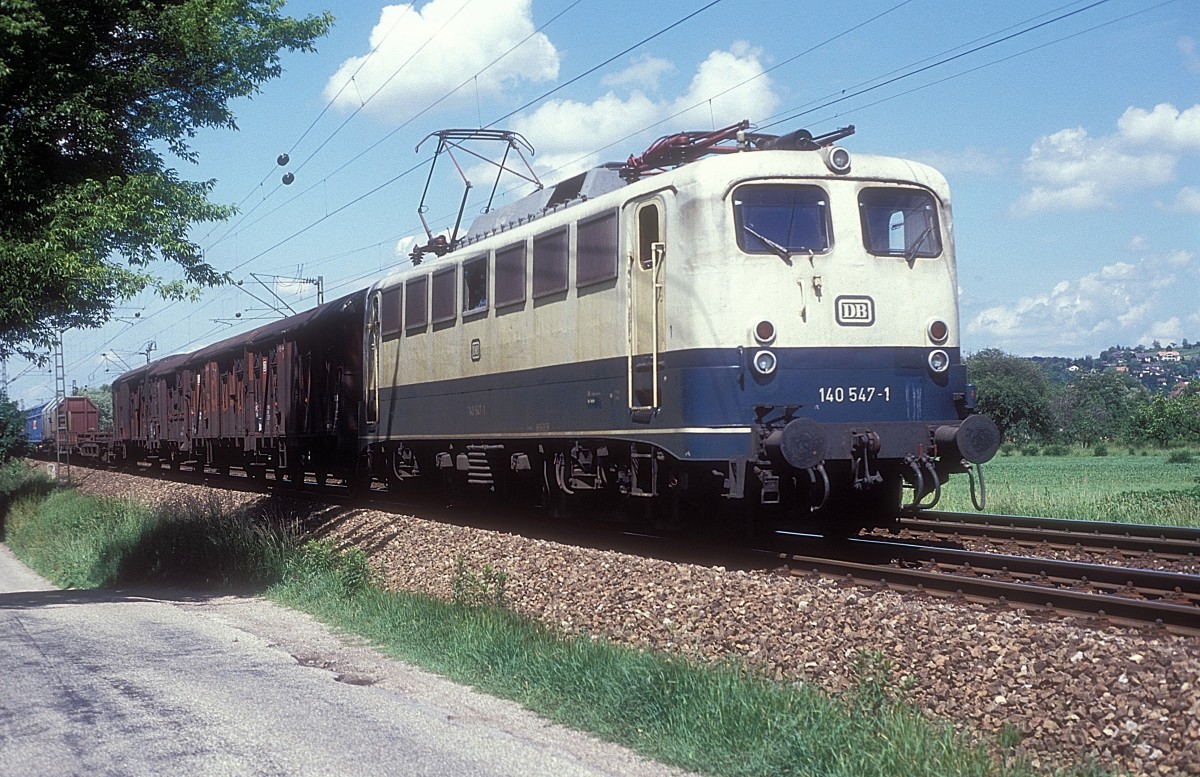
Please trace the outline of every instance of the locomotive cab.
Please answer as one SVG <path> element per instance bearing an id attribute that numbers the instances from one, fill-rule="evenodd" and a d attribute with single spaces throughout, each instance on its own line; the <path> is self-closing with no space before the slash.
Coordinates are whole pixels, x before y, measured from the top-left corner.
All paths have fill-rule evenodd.
<path id="1" fill-rule="evenodd" d="M 932 506 L 947 476 L 990 460 L 1000 445 L 999 431 L 988 418 L 972 415 L 975 393 L 967 384 L 959 346 L 956 273 L 947 187 L 941 175 L 920 164 L 879 157 L 853 157 L 841 149 L 820 153 L 768 150 L 696 163 L 692 185 L 679 185 L 679 236 L 669 247 L 667 296 L 688 299 L 686 315 L 671 306 L 673 339 L 667 351 L 712 351 L 711 362 L 720 369 L 681 370 L 679 395 L 688 428 L 741 418 L 751 428 L 749 454 L 729 457 L 721 496 L 784 507 L 791 518 L 861 509 L 858 516 L 841 516 L 846 528 L 887 521 L 901 510 L 901 488 L 912 492 L 903 502 L 911 509 Z"/>

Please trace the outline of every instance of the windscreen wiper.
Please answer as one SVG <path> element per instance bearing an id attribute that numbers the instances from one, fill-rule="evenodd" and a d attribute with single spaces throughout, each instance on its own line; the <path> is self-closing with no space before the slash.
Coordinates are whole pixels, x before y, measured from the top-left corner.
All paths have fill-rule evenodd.
<path id="1" fill-rule="evenodd" d="M 787 248 L 753 229 L 748 225 L 743 225 L 744 231 L 761 241 L 783 259 L 788 265 L 792 264 L 790 251 Z"/>
<path id="2" fill-rule="evenodd" d="M 905 249 L 904 258 L 910 267 L 914 264 L 917 252 L 919 251 L 921 245 L 933 230 L 934 225 L 931 221 L 909 247 Z"/>

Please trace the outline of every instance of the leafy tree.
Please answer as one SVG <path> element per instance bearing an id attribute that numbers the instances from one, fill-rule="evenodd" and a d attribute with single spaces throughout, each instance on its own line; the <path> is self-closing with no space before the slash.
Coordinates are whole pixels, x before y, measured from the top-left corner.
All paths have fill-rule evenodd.
<path id="1" fill-rule="evenodd" d="M 113 414 L 111 385 L 106 384 L 97 389 L 85 388 L 79 391 L 80 395 L 89 398 L 97 408 L 98 414 L 98 425 L 100 430 L 112 430 Z"/>
<path id="2" fill-rule="evenodd" d="M 1125 373 L 1108 371 L 1082 374 L 1054 399 L 1055 422 L 1063 442 L 1078 443 L 1089 446 L 1105 440 L 1123 439 L 1129 434 L 1131 414 L 1147 400 L 1147 394 L 1137 381 Z"/>
<path id="3" fill-rule="evenodd" d="M 24 426 L 25 422 L 25 414 L 18 406 L 16 402 L 9 400 L 5 392 L 0 391 L 0 462 L 25 455 L 27 448 L 27 443 Z"/>
<path id="4" fill-rule="evenodd" d="M 164 163 L 163 149 L 182 160 L 196 161 L 188 143 L 199 128 L 236 128 L 229 101 L 256 93 L 261 83 L 281 74 L 280 51 L 309 51 L 333 21 L 328 14 L 297 19 L 280 14 L 284 0 L 4 0 L 0 5 L 0 282 L 0 357 L 15 352 L 38 359 L 61 329 L 100 326 L 117 303 L 150 286 L 169 298 L 185 297 L 194 286 L 221 283 L 223 276 L 203 260 L 201 249 L 187 238 L 190 224 L 227 218 L 234 209 L 207 200 L 214 183 L 186 181 Z M 183 269 L 182 280 L 168 282 L 147 269 L 155 261 L 175 262 Z"/>
<path id="5" fill-rule="evenodd" d="M 1200 394 L 1182 394 L 1174 397 L 1158 396 L 1137 410 L 1133 416 L 1134 431 L 1139 438 L 1147 440 L 1162 447 L 1167 447 L 1173 443 L 1200 444 Z"/>
<path id="6" fill-rule="evenodd" d="M 978 396 L 978 410 L 994 420 L 1007 440 L 1021 441 L 1045 437 L 1051 427 L 1051 409 L 1052 386 L 1045 374 L 1031 361 L 994 349 L 985 349 L 965 359 L 970 381 L 976 385 Z"/>

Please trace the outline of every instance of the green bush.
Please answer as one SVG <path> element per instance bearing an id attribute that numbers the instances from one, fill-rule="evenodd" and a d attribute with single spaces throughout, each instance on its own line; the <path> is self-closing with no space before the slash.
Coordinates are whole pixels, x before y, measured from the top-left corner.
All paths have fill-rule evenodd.
<path id="1" fill-rule="evenodd" d="M 1046 446 L 1043 452 L 1045 456 L 1058 457 L 1068 456 L 1069 450 L 1065 445 L 1057 444 L 1052 444 Z"/>
<path id="2" fill-rule="evenodd" d="M 25 414 L 16 403 L 9 399 L 4 389 L 0 387 L 0 463 L 14 459 L 18 459 L 26 454 L 28 447 L 25 431 Z"/>
<path id="3" fill-rule="evenodd" d="M 1194 458 L 1191 452 L 1186 450 L 1177 450 L 1172 452 L 1168 455 L 1167 462 L 1173 464 L 1188 464 L 1193 463 Z"/>
<path id="4" fill-rule="evenodd" d="M 1093 456 L 1098 457 L 1105 457 L 1109 455 L 1109 450 L 1107 446 L 1103 444 L 1097 444 L 1093 449 Z"/>
<path id="5" fill-rule="evenodd" d="M 478 574 L 467 568 L 465 558 L 460 555 L 456 561 L 456 568 L 452 583 L 452 601 L 459 606 L 470 608 L 483 607 L 502 608 L 506 606 L 506 595 L 507 573 L 493 569 L 490 565 L 485 565 Z"/>

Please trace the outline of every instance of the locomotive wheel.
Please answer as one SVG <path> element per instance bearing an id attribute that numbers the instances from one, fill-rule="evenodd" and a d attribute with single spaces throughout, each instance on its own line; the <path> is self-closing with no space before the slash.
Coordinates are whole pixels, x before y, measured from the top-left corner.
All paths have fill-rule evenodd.
<path id="1" fill-rule="evenodd" d="M 541 505 L 546 511 L 547 516 L 555 520 L 564 520 L 570 517 L 570 506 L 568 495 L 557 487 L 552 469 L 553 465 L 551 461 L 543 458 L 542 467 L 543 475 L 541 493 Z"/>
<path id="2" fill-rule="evenodd" d="M 389 493 L 400 493 L 402 480 L 398 473 L 397 468 L 400 458 L 400 449 L 396 448 L 389 452 L 385 452 L 382 457 L 386 460 L 384 464 L 385 472 L 385 482 Z"/>
<path id="3" fill-rule="evenodd" d="M 364 497 L 370 494 L 373 481 L 373 475 L 378 474 L 375 470 L 375 463 L 372 453 L 366 451 L 357 456 L 347 469 L 339 473 L 343 480 L 347 493 L 352 500 Z"/>

